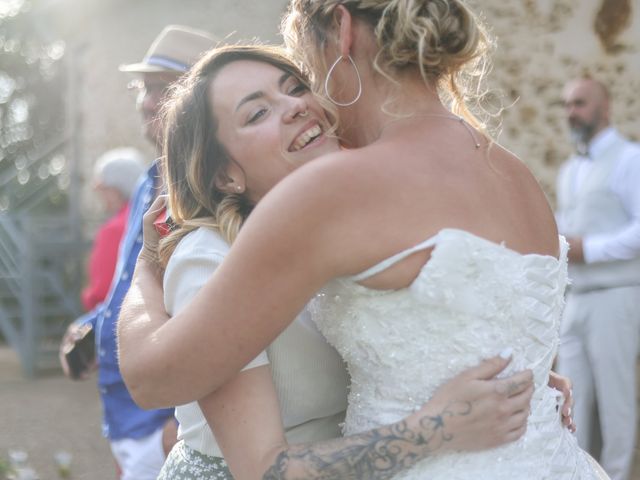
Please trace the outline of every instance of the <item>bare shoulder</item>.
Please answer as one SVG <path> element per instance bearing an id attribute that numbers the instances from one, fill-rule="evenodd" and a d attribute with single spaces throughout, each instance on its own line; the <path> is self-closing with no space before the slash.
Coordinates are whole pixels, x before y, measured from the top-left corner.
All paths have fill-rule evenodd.
<path id="1" fill-rule="evenodd" d="M 547 250 L 553 251 L 557 245 L 557 228 L 552 210 L 545 192 L 532 170 L 527 166 L 526 162 L 504 148 L 498 147 L 494 158 L 500 165 L 500 170 L 504 172 L 508 178 L 506 190 L 511 192 L 510 198 L 512 199 L 510 208 L 514 208 L 518 218 L 526 219 L 526 226 L 532 229 L 531 235 L 539 235 L 543 232 L 547 232 L 545 245 Z"/>
<path id="2" fill-rule="evenodd" d="M 490 151 L 491 162 L 496 162 L 499 171 L 503 171 L 509 176 L 510 180 L 517 183 L 522 187 L 526 187 L 534 191 L 541 191 L 539 183 L 534 174 L 527 164 L 525 160 L 498 144 L 493 144 Z"/>
<path id="3" fill-rule="evenodd" d="M 328 273 L 333 277 L 358 271 L 359 264 L 352 264 L 359 240 L 354 233 L 358 228 L 358 223 L 352 220 L 365 213 L 367 202 L 366 193 L 371 182 L 367 180 L 368 169 L 361 151 L 341 151 L 312 161 L 298 169 L 283 180 L 262 199 L 248 219 L 236 243 L 250 237 L 260 241 L 264 249 L 272 251 L 277 248 L 289 257 L 303 254 L 312 269 L 312 262 L 319 262 L 328 267 L 332 265 L 336 267 Z"/>
<path id="4" fill-rule="evenodd" d="M 309 193 L 316 193 L 322 197 L 330 193 L 334 194 L 347 190 L 346 186 L 350 184 L 359 183 L 372 167 L 373 147 L 366 147 L 355 150 L 345 150 L 324 156 L 318 159 L 309 162 L 298 169 L 281 183 L 283 188 L 306 188 L 313 187 Z M 355 178 L 359 178 L 358 182 L 354 182 Z"/>
<path id="5" fill-rule="evenodd" d="M 367 148 L 356 150 L 347 150 L 328 155 L 312 161 L 298 169 L 278 184 L 263 200 L 257 210 L 275 209 L 291 214 L 302 213 L 331 214 L 335 215 L 345 211 L 344 202 L 348 202 L 351 207 L 357 208 L 357 202 L 353 201 L 362 197 L 358 194 L 367 189 L 375 179 L 375 162 L 373 162 Z"/>

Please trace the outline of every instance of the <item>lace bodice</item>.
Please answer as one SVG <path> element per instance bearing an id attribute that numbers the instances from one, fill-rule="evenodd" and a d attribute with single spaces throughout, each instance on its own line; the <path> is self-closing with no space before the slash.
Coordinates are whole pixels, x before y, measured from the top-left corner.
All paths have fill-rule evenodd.
<path id="1" fill-rule="evenodd" d="M 567 279 L 566 242 L 562 238 L 560 259 L 536 254 L 524 255 L 464 231 L 447 229 L 432 238 L 371 270 L 372 275 L 415 251 L 435 246 L 430 259 L 408 288 L 390 291 L 372 290 L 357 284 L 353 278 L 333 280 L 313 301 L 310 309 L 320 329 L 347 362 L 352 380 L 344 434 L 352 434 L 397 421 L 419 408 L 442 383 L 463 370 L 510 347 L 514 350 L 513 359 L 505 374 L 529 367 L 534 373 L 535 391 L 527 434 L 516 443 L 487 452 L 450 455 L 424 460 L 409 472 L 398 477 L 405 479 L 440 479 L 589 478 L 589 463 L 577 447 L 573 437 L 562 426 L 556 408 L 562 396 L 547 386 L 548 375 L 558 344 L 559 325 Z"/>

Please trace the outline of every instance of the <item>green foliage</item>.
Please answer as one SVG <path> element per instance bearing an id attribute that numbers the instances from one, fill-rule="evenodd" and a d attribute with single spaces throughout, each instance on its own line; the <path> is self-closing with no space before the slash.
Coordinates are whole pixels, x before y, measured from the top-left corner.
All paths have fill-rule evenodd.
<path id="1" fill-rule="evenodd" d="M 9 478 L 9 474 L 12 473 L 12 469 L 10 466 L 9 462 L 4 459 L 0 458 L 0 480 L 5 480 Z"/>

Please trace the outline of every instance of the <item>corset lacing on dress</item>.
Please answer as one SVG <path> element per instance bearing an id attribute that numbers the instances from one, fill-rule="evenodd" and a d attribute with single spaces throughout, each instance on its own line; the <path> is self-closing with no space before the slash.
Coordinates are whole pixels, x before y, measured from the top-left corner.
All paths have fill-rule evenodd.
<path id="1" fill-rule="evenodd" d="M 424 242 L 394 256 L 360 275 L 331 282 L 312 302 L 311 312 L 320 329 L 347 362 L 352 381 L 344 433 L 351 434 L 397 421 L 416 410 L 431 397 L 438 386 L 461 371 L 509 347 L 514 349 L 513 360 L 503 375 L 528 368 L 534 372 L 535 390 L 526 434 L 516 442 L 490 451 L 442 455 L 421 461 L 411 470 L 395 477 L 399 479 L 492 479 L 578 479 L 595 478 L 589 459 L 577 446 L 575 439 L 561 424 L 558 408 L 562 399 L 561 393 L 547 387 L 548 375 L 558 346 L 559 326 L 567 280 L 567 243 L 560 238 L 560 258 L 536 254 L 524 255 L 465 231 L 447 228 Z M 429 260 L 409 287 L 398 290 L 373 290 L 355 283 L 376 274 L 413 253 L 431 246 L 435 247 Z"/>

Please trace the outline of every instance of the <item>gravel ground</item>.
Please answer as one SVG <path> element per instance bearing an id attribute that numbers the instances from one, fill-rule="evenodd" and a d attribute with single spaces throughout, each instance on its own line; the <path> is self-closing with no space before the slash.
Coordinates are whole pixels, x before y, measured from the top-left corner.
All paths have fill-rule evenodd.
<path id="1" fill-rule="evenodd" d="M 114 465 L 107 442 L 101 435 L 100 419 L 101 409 L 95 381 L 91 379 L 83 382 L 73 382 L 64 377 L 61 372 L 52 372 L 33 380 L 23 378 L 17 356 L 5 346 L 0 346 L 0 459 L 6 460 L 10 449 L 25 451 L 29 457 L 29 462 L 42 480 L 55 480 L 59 478 L 53 456 L 59 451 L 67 451 L 73 456 L 71 466 L 71 480 L 112 480 L 116 478 Z"/>

